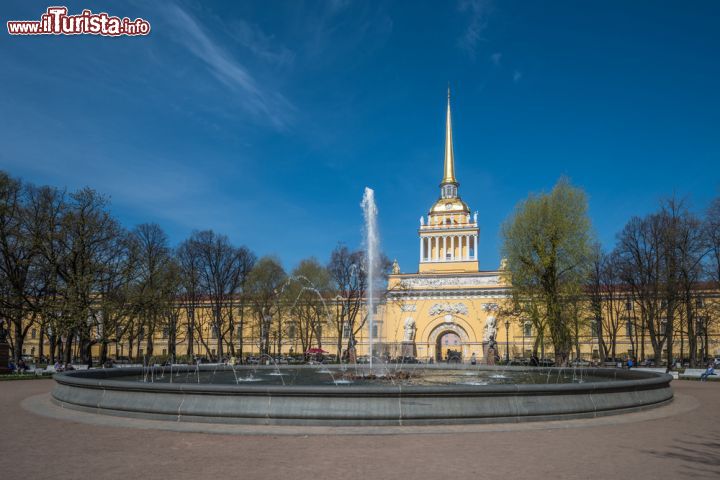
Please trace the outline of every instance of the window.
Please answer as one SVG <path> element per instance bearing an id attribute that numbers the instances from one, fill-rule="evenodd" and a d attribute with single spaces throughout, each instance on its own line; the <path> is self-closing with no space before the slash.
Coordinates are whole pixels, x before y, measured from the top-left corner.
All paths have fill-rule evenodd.
<path id="1" fill-rule="evenodd" d="M 288 327 L 288 336 L 290 339 L 294 339 L 296 334 L 296 325 L 294 324 L 290 324 Z"/>
<path id="2" fill-rule="evenodd" d="M 633 334 L 633 323 L 629 320 L 627 320 L 626 323 L 626 335 L 627 337 L 631 337 Z"/>
<path id="3" fill-rule="evenodd" d="M 167 349 L 164 348 L 162 351 L 162 355 L 164 356 L 167 355 Z"/>
<path id="4" fill-rule="evenodd" d="M 218 330 L 217 326 L 213 326 L 211 331 L 211 335 L 213 339 L 216 339 L 218 336 Z"/>
<path id="5" fill-rule="evenodd" d="M 626 311 L 632 311 L 632 302 L 629 300 L 627 300 L 626 303 Z"/>
<path id="6" fill-rule="evenodd" d="M 373 338 L 377 338 L 378 336 L 378 325 L 374 324 L 373 323 L 372 330 L 372 334 Z"/>
<path id="7" fill-rule="evenodd" d="M 342 332 L 343 337 L 348 338 L 349 338 L 351 334 L 349 325 L 347 322 L 343 324 L 343 334 Z"/>
<path id="8" fill-rule="evenodd" d="M 164 327 L 162 331 L 162 337 L 163 339 L 167 339 L 169 336 L 169 329 L 168 327 Z"/>
<path id="9" fill-rule="evenodd" d="M 532 323 L 530 322 L 525 322 L 523 326 L 523 336 L 527 337 L 532 336 Z"/>
<path id="10" fill-rule="evenodd" d="M 36 335 L 37 333 L 35 328 L 34 327 L 31 331 L 31 338 L 34 339 L 36 338 Z"/>
<path id="11" fill-rule="evenodd" d="M 704 299 L 701 297 L 697 297 L 695 303 L 696 308 L 700 309 L 704 307 Z"/>
<path id="12" fill-rule="evenodd" d="M 598 323 L 596 320 L 592 319 L 591 321 L 590 319 L 591 333 L 591 337 L 596 338 L 598 337 L 598 331 L 599 331 L 598 327 Z"/>

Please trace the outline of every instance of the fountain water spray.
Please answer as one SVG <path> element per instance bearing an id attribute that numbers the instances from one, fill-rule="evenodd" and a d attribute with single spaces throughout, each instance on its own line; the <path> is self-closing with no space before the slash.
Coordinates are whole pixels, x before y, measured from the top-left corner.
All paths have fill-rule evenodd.
<path id="1" fill-rule="evenodd" d="M 373 312 L 374 302 L 374 290 L 376 281 L 379 240 L 377 229 L 377 209 L 374 198 L 374 191 L 370 188 L 366 187 L 361 205 L 364 211 L 367 278 L 366 300 L 368 320 L 368 329 L 370 368 L 372 371 L 373 361 L 373 346 L 374 340 L 373 336 L 374 318 Z"/>

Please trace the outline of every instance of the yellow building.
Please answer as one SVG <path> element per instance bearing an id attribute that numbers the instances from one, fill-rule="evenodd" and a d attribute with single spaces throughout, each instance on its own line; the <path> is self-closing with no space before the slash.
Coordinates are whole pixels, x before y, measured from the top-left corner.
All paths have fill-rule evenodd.
<path id="1" fill-rule="evenodd" d="M 450 96 L 448 91 L 444 163 L 439 198 L 421 218 L 418 231 L 419 243 L 419 260 L 417 273 L 400 273 L 397 264 L 389 278 L 387 299 L 376 320 L 381 345 L 375 352 L 383 355 L 383 346 L 389 354 L 399 354 L 398 346 L 414 344 L 416 357 L 427 359 L 441 360 L 448 357 L 448 351 L 467 360 L 474 354 L 480 359 L 483 355 L 483 343 L 487 344 L 491 336 L 500 341 L 497 317 L 499 307 L 510 295 L 509 286 L 503 282 L 501 272 L 497 270 L 480 270 L 478 262 L 479 231 L 477 217 L 459 195 L 459 183 L 456 177 L 453 147 Z"/>

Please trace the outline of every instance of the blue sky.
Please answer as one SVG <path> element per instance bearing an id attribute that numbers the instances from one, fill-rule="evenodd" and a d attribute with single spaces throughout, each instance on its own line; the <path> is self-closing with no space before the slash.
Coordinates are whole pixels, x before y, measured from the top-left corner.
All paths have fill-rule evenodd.
<path id="1" fill-rule="evenodd" d="M 38 37 L 0 35 L 0 168 L 33 182 L 75 188 L 88 185 L 111 196 L 113 210 L 127 227 L 147 221 L 160 223 L 175 244 L 197 229 L 212 228 L 261 255 L 276 254 L 291 269 L 302 257 L 315 256 L 324 261 L 338 241 L 358 247 L 362 229 L 361 197 L 365 185 L 376 189 L 383 249 L 407 271 L 416 271 L 418 256 L 417 225 L 439 194 L 443 155 L 445 91 L 449 81 L 453 92 L 454 149 L 461 196 L 480 215 L 480 269 L 493 269 L 499 264 L 499 225 L 528 193 L 549 190 L 561 174 L 588 191 L 591 215 L 599 239 L 609 248 L 629 216 L 653 211 L 661 198 L 676 193 L 699 212 L 720 192 L 720 28 L 720 2 L 618 1 L 552 1 L 369 2 L 336 0 L 323 2 L 281 1 L 207 2 L 66 2 L 71 14 L 86 8 L 114 15 L 145 18 L 153 25 L 149 37 L 42 36 Z M 1 20 L 38 19 L 49 4 L 26 0 L 0 4 Z"/>

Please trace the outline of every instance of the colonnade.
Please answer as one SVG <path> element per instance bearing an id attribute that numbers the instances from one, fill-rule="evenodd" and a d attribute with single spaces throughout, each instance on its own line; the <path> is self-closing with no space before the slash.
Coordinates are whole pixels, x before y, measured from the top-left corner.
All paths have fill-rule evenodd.
<path id="1" fill-rule="evenodd" d="M 477 260 L 478 234 L 462 234 L 460 235 L 424 235 L 420 237 L 420 262 L 431 262 L 464 261 Z"/>

